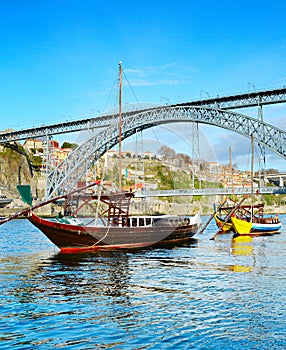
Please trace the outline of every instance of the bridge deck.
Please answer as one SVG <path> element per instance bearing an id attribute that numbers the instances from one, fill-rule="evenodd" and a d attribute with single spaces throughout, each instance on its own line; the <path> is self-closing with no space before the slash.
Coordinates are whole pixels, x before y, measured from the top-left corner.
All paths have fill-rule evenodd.
<path id="1" fill-rule="evenodd" d="M 247 194 L 251 195 L 251 188 L 236 187 L 235 189 L 229 188 L 216 188 L 194 189 L 179 189 L 175 190 L 145 191 L 139 191 L 134 194 L 136 198 L 156 197 L 185 196 L 204 196 L 221 195 L 225 195 L 229 196 L 233 194 L 238 195 Z M 286 187 L 278 187 L 266 187 L 255 189 L 259 194 L 286 194 Z"/>
<path id="2" fill-rule="evenodd" d="M 277 89 L 267 90 L 232 95 L 206 99 L 197 100 L 178 104 L 169 105 L 168 107 L 191 106 L 196 106 L 223 109 L 235 109 L 260 105 L 266 105 L 286 102 L 286 88 L 281 88 Z M 32 138 L 46 137 L 51 135 L 74 132 L 84 130 L 89 130 L 97 128 L 108 127 L 117 116 L 113 114 L 111 115 L 99 116 L 95 118 L 88 118 L 74 121 L 70 121 L 51 125 L 47 125 L 39 127 L 34 127 L 22 130 L 9 132 L 4 132 L 0 133 L 0 143 L 6 142 L 17 141 Z M 146 109 L 136 110 L 126 113 L 126 115 L 136 114 L 151 109 L 150 107 Z"/>

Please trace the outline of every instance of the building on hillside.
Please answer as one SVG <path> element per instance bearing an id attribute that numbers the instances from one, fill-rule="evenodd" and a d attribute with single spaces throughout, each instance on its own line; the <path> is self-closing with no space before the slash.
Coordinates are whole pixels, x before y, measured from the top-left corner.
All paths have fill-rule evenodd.
<path id="1" fill-rule="evenodd" d="M 23 147 L 30 152 L 32 152 L 32 150 L 38 151 L 42 151 L 43 149 L 43 142 L 41 140 L 35 139 L 28 139 L 24 142 Z"/>
<path id="2" fill-rule="evenodd" d="M 144 158 L 147 159 L 153 159 L 154 157 L 154 153 L 150 151 L 146 151 L 145 153 L 144 151 Z"/>
<path id="3" fill-rule="evenodd" d="M 202 162 L 202 169 L 208 173 L 211 174 L 221 174 L 223 167 L 220 163 L 216 162 Z"/>
<path id="4" fill-rule="evenodd" d="M 115 150 L 108 150 L 106 153 L 109 158 L 117 157 L 117 151 Z"/>
<path id="5" fill-rule="evenodd" d="M 54 147 L 53 151 L 53 155 L 55 160 L 56 165 L 55 163 L 56 167 L 57 166 L 67 157 L 68 153 L 67 151 L 58 147 Z"/>
<path id="6" fill-rule="evenodd" d="M 68 154 L 72 152 L 74 150 L 71 148 L 62 148 L 62 150 Z"/>
<path id="7" fill-rule="evenodd" d="M 73 149 L 67 148 L 63 149 L 59 147 L 59 143 L 55 140 L 51 140 L 50 142 L 49 140 L 49 157 L 50 161 L 49 162 L 52 167 L 58 166 L 68 155 L 72 150 Z M 43 170 L 45 169 L 47 160 L 46 147 L 46 146 L 43 141 L 36 139 L 28 139 L 24 142 L 23 146 L 26 150 L 36 156 L 40 156 L 42 158 Z"/>
<path id="8" fill-rule="evenodd" d="M 59 146 L 59 143 L 55 140 L 50 140 L 49 143 L 49 147 L 50 149 L 57 148 L 58 150 Z"/>

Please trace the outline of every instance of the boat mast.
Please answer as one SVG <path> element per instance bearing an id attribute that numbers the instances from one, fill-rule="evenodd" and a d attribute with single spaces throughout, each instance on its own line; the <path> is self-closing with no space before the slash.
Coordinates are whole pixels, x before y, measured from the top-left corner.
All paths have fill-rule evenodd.
<path id="1" fill-rule="evenodd" d="M 229 147 L 229 151 L 230 165 L 231 180 L 232 192 L 232 198 L 234 198 L 234 188 L 233 173 L 232 157 L 232 149 L 233 148 Z"/>
<path id="2" fill-rule="evenodd" d="M 117 64 L 119 64 L 119 134 L 118 138 L 119 150 L 119 191 L 122 192 L 122 147 L 121 143 L 122 139 L 122 63 L 121 61 Z"/>
<path id="3" fill-rule="evenodd" d="M 254 188 L 253 184 L 254 176 L 254 137 L 252 133 L 251 135 L 251 221 L 252 223 L 253 213 L 254 195 Z"/>

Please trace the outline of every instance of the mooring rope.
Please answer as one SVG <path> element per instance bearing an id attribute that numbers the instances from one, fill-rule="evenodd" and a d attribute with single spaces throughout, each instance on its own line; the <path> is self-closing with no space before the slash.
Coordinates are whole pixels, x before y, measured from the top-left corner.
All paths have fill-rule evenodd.
<path id="1" fill-rule="evenodd" d="M 109 233 L 111 225 L 110 224 L 107 230 L 107 231 L 103 237 L 91 246 L 92 247 L 96 246 L 97 244 L 98 246 L 98 243 L 102 242 L 107 236 Z M 93 237 L 95 238 L 94 235 Z"/>

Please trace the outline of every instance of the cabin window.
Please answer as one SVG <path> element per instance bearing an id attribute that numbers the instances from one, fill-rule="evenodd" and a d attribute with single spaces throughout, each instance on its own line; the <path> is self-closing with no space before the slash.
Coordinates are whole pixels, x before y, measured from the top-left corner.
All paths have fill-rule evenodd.
<path id="1" fill-rule="evenodd" d="M 132 227 L 136 227 L 137 225 L 137 218 L 132 218 Z"/>
<path id="2" fill-rule="evenodd" d="M 146 225 L 151 225 L 151 218 L 146 218 Z"/>

